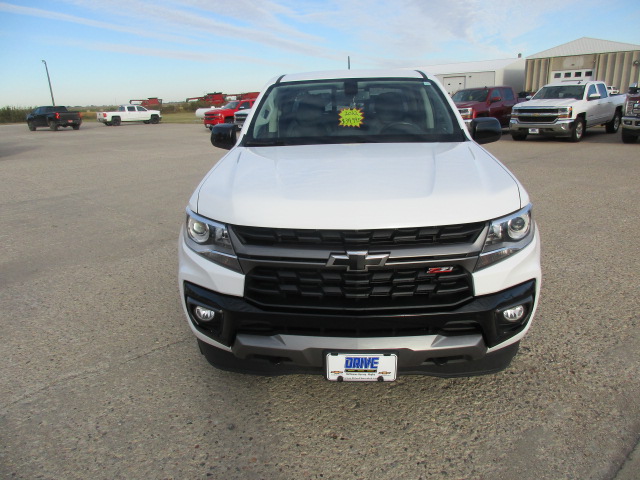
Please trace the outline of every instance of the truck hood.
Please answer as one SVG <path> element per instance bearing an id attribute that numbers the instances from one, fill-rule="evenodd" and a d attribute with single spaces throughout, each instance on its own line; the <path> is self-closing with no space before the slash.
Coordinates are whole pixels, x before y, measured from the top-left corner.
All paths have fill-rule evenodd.
<path id="1" fill-rule="evenodd" d="M 551 99 L 531 100 L 516 104 L 518 108 L 537 107 L 557 107 L 570 106 L 575 103 L 582 100 L 580 100 L 569 98 L 564 99 Z"/>
<path id="2" fill-rule="evenodd" d="M 508 170 L 497 160 L 476 143 L 470 141 L 461 143 L 430 143 L 318 145 L 277 147 L 233 148 L 207 175 L 191 197 L 190 208 L 205 217 L 226 223 L 250 226 L 313 229 L 358 229 L 391 228 L 468 223 L 496 218 L 517 210 L 529 202 L 527 194 Z"/>

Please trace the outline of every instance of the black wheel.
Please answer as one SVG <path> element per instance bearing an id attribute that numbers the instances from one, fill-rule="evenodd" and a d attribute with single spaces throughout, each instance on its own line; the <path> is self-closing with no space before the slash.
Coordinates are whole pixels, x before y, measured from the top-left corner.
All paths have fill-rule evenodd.
<path id="1" fill-rule="evenodd" d="M 35 131 L 36 129 L 36 128 L 35 124 L 31 121 L 28 122 L 28 127 L 30 131 Z"/>
<path id="2" fill-rule="evenodd" d="M 73 130 L 79 130 L 80 126 L 81 125 L 75 124 L 72 125 Z"/>
<path id="3" fill-rule="evenodd" d="M 113 126 L 120 126 L 121 124 L 121 118 L 117 116 L 113 117 L 112 118 L 112 122 L 111 122 Z"/>
<path id="4" fill-rule="evenodd" d="M 148 120 L 142 122 L 145 124 L 150 124 L 150 121 Z"/>
<path id="5" fill-rule="evenodd" d="M 511 135 L 514 141 L 521 141 L 526 140 L 527 136 L 527 134 L 525 133 L 516 133 L 512 132 Z"/>
<path id="6" fill-rule="evenodd" d="M 583 138 L 585 131 L 585 123 L 583 118 L 577 118 L 574 122 L 571 132 L 570 140 L 573 142 L 579 142 Z"/>
<path id="7" fill-rule="evenodd" d="M 57 123 L 49 121 L 49 128 L 53 131 L 57 131 L 59 127 L 59 125 Z"/>
<path id="8" fill-rule="evenodd" d="M 622 131 L 622 135 L 621 135 L 623 143 L 628 144 L 633 144 L 637 142 L 639 136 L 628 133 L 627 133 L 624 128 Z"/>
<path id="9" fill-rule="evenodd" d="M 606 132 L 609 133 L 616 133 L 618 130 L 620 126 L 621 120 L 621 113 L 620 111 L 616 111 L 612 120 L 606 124 Z"/>
<path id="10" fill-rule="evenodd" d="M 107 126 L 112 126 L 112 123 L 110 122 L 104 122 L 104 125 Z"/>
<path id="11" fill-rule="evenodd" d="M 157 124 L 159 123 L 159 119 L 158 115 L 152 115 L 150 120 L 151 124 Z"/>

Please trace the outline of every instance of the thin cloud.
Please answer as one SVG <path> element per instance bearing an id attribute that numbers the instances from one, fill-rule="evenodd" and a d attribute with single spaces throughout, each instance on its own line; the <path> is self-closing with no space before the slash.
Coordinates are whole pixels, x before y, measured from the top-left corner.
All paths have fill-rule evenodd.
<path id="1" fill-rule="evenodd" d="M 122 26 L 71 15 L 30 7 L 26 7 L 0 2 L 0 10 L 9 13 L 55 20 L 73 23 L 86 26 L 113 31 L 158 39 L 170 42 L 181 42 L 182 38 L 177 36 L 164 34 L 156 34 L 144 31 L 131 27 Z"/>

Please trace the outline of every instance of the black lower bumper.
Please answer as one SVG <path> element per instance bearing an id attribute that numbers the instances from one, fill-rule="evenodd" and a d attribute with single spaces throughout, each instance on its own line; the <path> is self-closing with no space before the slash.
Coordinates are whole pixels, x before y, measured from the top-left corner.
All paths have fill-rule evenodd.
<path id="1" fill-rule="evenodd" d="M 394 337 L 401 344 L 401 339 L 436 337 L 451 341 L 452 347 L 434 354 L 428 349 L 418 349 L 418 355 L 409 348 L 400 351 L 400 359 L 411 359 L 399 364 L 399 372 L 440 376 L 468 376 L 495 372 L 507 367 L 519 347 L 517 342 L 488 354 L 487 349 L 504 342 L 526 328 L 533 311 L 536 286 L 532 280 L 497 293 L 474 298 L 466 304 L 451 311 L 426 311 L 417 313 L 373 315 L 369 313 L 360 316 L 357 312 L 338 312 L 331 314 L 308 311 L 265 311 L 238 297 L 221 295 L 188 282 L 184 284 L 185 302 L 191 323 L 196 330 L 217 343 L 229 347 L 230 353 L 201 341 L 201 350 L 210 363 L 221 369 L 261 374 L 276 374 L 318 372 L 322 370 L 321 351 L 333 348 L 345 339 L 385 340 L 388 349 L 394 349 Z M 515 323 L 506 321 L 501 312 L 516 305 L 524 305 L 525 315 Z M 313 353 L 307 353 L 306 347 L 288 350 L 288 345 L 279 346 L 284 338 L 294 338 L 299 347 L 301 339 L 308 338 Z M 212 309 L 216 313 L 211 320 L 204 321 L 196 317 L 195 310 L 198 306 Z M 462 338 L 478 338 L 478 346 L 466 345 Z M 461 346 L 456 348 L 456 338 Z"/>

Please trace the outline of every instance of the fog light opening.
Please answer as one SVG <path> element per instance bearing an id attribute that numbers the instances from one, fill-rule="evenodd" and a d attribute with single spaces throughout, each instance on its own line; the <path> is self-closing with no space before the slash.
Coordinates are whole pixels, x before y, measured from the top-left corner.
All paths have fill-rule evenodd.
<path id="1" fill-rule="evenodd" d="M 516 323 L 520 321 L 524 316 L 526 311 L 524 305 L 519 305 L 512 307 L 505 310 L 502 313 L 504 320 L 510 323 Z"/>

